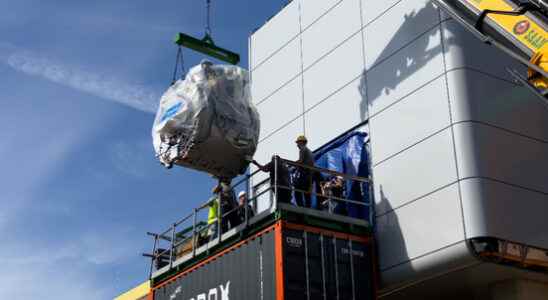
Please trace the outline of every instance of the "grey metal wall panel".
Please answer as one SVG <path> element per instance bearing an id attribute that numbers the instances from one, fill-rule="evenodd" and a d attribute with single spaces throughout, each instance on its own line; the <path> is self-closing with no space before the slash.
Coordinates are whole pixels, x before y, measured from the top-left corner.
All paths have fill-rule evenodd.
<path id="1" fill-rule="evenodd" d="M 461 184 L 463 208 L 467 238 L 482 236 L 492 236 L 547 248 L 546 231 L 539 228 L 547 228 L 548 222 L 544 212 L 548 211 L 548 113 L 537 99 L 527 89 L 516 85 L 510 75 L 506 72 L 506 68 L 518 69 L 523 72 L 525 68 L 501 52 L 478 41 L 452 20 L 443 23 L 447 68 L 450 72 L 447 76 L 451 102 L 452 114 L 455 125 L 456 150 L 458 161 L 459 177 L 463 179 Z"/>
<path id="2" fill-rule="evenodd" d="M 257 104 L 257 108 L 261 117 L 261 124 L 260 141 L 266 139 L 273 133 L 294 119 L 302 115 L 303 111 L 302 92 L 302 79 L 300 75 L 284 86 L 277 92 L 267 99 Z M 281 114 L 276 112 L 281 108 L 284 108 L 285 113 Z"/>
<path id="3" fill-rule="evenodd" d="M 452 139 L 450 130 L 446 129 L 389 159 L 373 167 L 374 176 L 376 209 L 377 214 L 383 214 L 389 210 L 394 209 L 425 196 L 437 190 L 457 181 L 456 166 Z M 372 131 L 372 143 L 373 153 L 376 145 L 373 141 L 376 132 Z M 434 212 L 425 211 L 424 216 Z"/>
<path id="4" fill-rule="evenodd" d="M 369 103 L 370 115 L 375 115 L 387 107 L 399 100 L 413 93 L 418 89 L 427 84 L 444 73 L 442 49 L 441 44 L 441 36 L 439 28 L 434 28 L 418 37 L 403 48 L 389 56 L 386 59 L 376 63 L 374 67 L 368 68 L 367 75 L 367 95 Z M 370 57 L 367 51 L 369 45 L 373 45 L 375 42 L 373 38 L 369 43 L 369 37 L 366 33 L 365 37 L 366 53 L 366 63 L 370 63 L 375 57 Z M 381 27 L 376 30 L 382 30 Z"/>
<path id="5" fill-rule="evenodd" d="M 407 1 L 398 2 L 379 18 L 367 26 L 364 31 L 366 52 L 366 65 L 368 69 L 391 56 L 416 39 L 427 32 L 431 31 L 439 22 L 439 15 L 437 9 L 435 9 L 429 0 Z M 407 54 L 417 54 L 415 63 L 420 63 L 421 60 L 427 60 L 432 54 L 428 52 L 418 53 L 411 53 L 407 52 Z M 438 37 L 436 44 L 434 39 L 430 40 L 431 45 L 423 44 L 422 48 L 428 48 L 428 46 L 432 46 L 431 52 L 440 41 Z M 367 0 L 364 4 L 366 11 L 371 9 Z M 384 3 L 376 6 L 384 6 L 388 1 L 380 1 Z M 422 40 L 422 44 L 429 40 Z M 424 54 L 421 58 L 420 54 Z"/>
<path id="6" fill-rule="evenodd" d="M 359 76 L 339 90 L 311 106 L 306 113 L 306 132 L 309 139 L 309 145 L 311 149 L 315 149 L 325 144 L 354 126 L 366 120 L 366 115 L 367 105 L 364 94 L 362 96 L 363 77 Z M 326 120 L 336 120 L 336 126 L 331 122 L 326 122 Z M 341 118 L 338 116 L 345 116 Z"/>
<path id="7" fill-rule="evenodd" d="M 525 241 L 530 245 L 543 248 L 548 248 L 548 236 L 544 230 L 548 225 L 548 195 L 539 193 L 503 183 L 483 178 L 473 178 L 462 181 L 463 206 L 466 225 L 466 234 L 468 238 L 489 236 L 511 241 Z"/>
<path id="8" fill-rule="evenodd" d="M 548 119 L 548 114 L 543 104 L 527 89 L 512 82 L 504 80 L 478 70 L 466 68 L 451 71 L 446 75 L 450 83 L 449 90 L 451 100 L 451 109 L 454 123 L 470 121 L 485 123 L 513 132 L 520 135 L 548 142 Z"/>
<path id="9" fill-rule="evenodd" d="M 257 45 L 252 48 L 252 58 L 250 68 L 253 69 L 257 67 L 279 50 L 288 42 L 293 39 L 300 33 L 299 16 L 299 1 L 296 0 L 289 4 L 252 35 L 251 40 L 253 45 Z M 276 36 L 276 38 L 271 37 Z"/>
<path id="10" fill-rule="evenodd" d="M 483 43 L 453 19 L 448 19 L 442 23 L 443 36 L 443 40 L 446 53 L 446 65 L 448 70 L 452 70 L 462 68 L 466 68 L 480 71 L 486 74 L 513 82 L 513 78 L 506 70 L 506 68 L 515 68 L 521 71 L 525 71 L 525 67 L 513 59 L 509 59 L 508 55 L 489 45 Z"/>
<path id="11" fill-rule="evenodd" d="M 458 186 L 454 184 L 398 209 L 388 212 L 377 218 L 377 235 L 379 254 L 379 266 L 382 271 L 417 258 L 457 242 L 464 240 L 464 231 L 462 218 L 459 213 L 460 209 Z"/>
<path id="12" fill-rule="evenodd" d="M 325 98 L 343 87 L 350 82 L 354 80 L 362 74 L 364 69 L 362 51 L 361 47 L 362 43 L 362 38 L 360 34 L 356 34 L 343 44 L 335 49 L 320 61 L 304 72 L 304 86 L 305 108 L 307 110 Z"/>
<path id="13" fill-rule="evenodd" d="M 347 39 L 353 34 L 359 31 L 361 27 L 360 10 L 360 0 L 345 0 L 333 7 L 311 26 L 305 29 L 302 34 L 303 52 L 303 65 L 305 69 L 318 60 Z M 303 15 L 307 13 L 304 6 L 303 11 Z M 338 24 L 338 26 L 333 26 L 333 24 Z"/>
<path id="14" fill-rule="evenodd" d="M 375 133 L 375 137 L 372 141 L 372 163 L 375 165 L 407 149 L 428 138 L 441 130 L 449 127 L 450 123 L 450 114 L 447 100 L 446 83 L 445 77 L 441 76 L 420 89 L 399 101 L 398 101 L 381 113 L 373 116 L 370 120 L 371 131 Z"/>
<path id="15" fill-rule="evenodd" d="M 273 154 L 277 154 L 287 159 L 296 160 L 298 157 L 298 150 L 295 145 L 294 141 L 297 136 L 303 133 L 303 117 L 299 117 L 284 126 L 265 139 L 259 142 L 258 148 L 255 157 L 256 160 L 262 163 L 265 163 L 270 161 Z"/>
<path id="16" fill-rule="evenodd" d="M 527 136 L 545 141 L 548 141 L 548 114 L 540 101 L 527 89 L 517 85 L 506 69 L 508 68 L 515 69 L 525 72 L 525 68 L 500 51 L 479 41 L 453 20 L 449 20 L 442 24 L 444 35 L 444 43 L 447 50 L 446 58 L 448 73 L 449 89 L 454 123 L 473 120 L 490 124 Z"/>
<path id="17" fill-rule="evenodd" d="M 314 22 L 316 21 L 324 15 L 329 11 L 342 2 L 342 0 L 326 0 L 322 1 L 312 0 L 300 0 L 301 4 L 301 21 L 303 30 L 310 26 Z"/>
<path id="18" fill-rule="evenodd" d="M 490 125 L 472 122 L 464 122 L 455 125 L 455 134 L 460 176 L 461 178 L 482 177 L 489 178 L 543 193 L 548 195 L 548 147 L 548 143 L 521 136 Z"/>
<path id="19" fill-rule="evenodd" d="M 156 290 L 154 294 L 155 300 L 164 300 L 215 299 L 219 300 L 236 299 L 254 299 L 275 300 L 275 286 L 271 280 L 261 282 L 262 274 L 275 274 L 274 261 L 264 263 L 265 260 L 273 260 L 275 256 L 262 254 L 263 248 L 274 249 L 274 232 L 272 231 L 263 236 L 250 241 L 237 248 L 218 257 L 204 265 Z M 262 268 L 260 262 L 260 256 L 263 261 Z"/>
<path id="20" fill-rule="evenodd" d="M 257 103 L 262 101 L 269 97 L 301 72 L 301 63 L 300 56 L 301 52 L 299 39 L 294 39 L 262 64 L 255 69 L 252 74 L 252 95 L 254 103 Z"/>
<path id="21" fill-rule="evenodd" d="M 362 13 L 364 26 L 368 24 L 379 18 L 388 11 L 395 5 L 400 2 L 404 2 L 404 0 L 387 0 L 383 1 L 373 0 L 362 0 Z"/>

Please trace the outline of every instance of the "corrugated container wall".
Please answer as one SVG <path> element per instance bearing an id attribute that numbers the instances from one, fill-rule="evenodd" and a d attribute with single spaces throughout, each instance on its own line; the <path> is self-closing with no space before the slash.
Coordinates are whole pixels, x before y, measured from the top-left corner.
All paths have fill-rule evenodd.
<path id="1" fill-rule="evenodd" d="M 321 299 L 348 299 L 371 300 L 375 299 L 374 275 L 372 244 L 370 239 L 279 221 L 258 234 L 202 261 L 165 282 L 153 287 L 154 300 L 183 300 L 194 299 L 198 300 L 213 299 L 221 300 L 236 299 L 290 300 Z"/>
<path id="2" fill-rule="evenodd" d="M 312 151 L 353 127 L 367 121 L 365 130 L 369 132 L 376 207 L 377 237 L 383 290 L 389 290 L 465 266 L 481 271 L 482 266 L 469 251 L 466 241 L 478 237 L 493 237 L 548 249 L 548 113 L 528 90 L 514 83 L 504 68 L 524 69 L 498 50 L 483 44 L 426 0 L 294 0 L 249 38 L 253 98 L 262 116 L 260 144 L 255 159 L 265 163 L 273 153 L 295 160 L 297 152 L 293 142 L 297 134 L 307 134 Z"/>

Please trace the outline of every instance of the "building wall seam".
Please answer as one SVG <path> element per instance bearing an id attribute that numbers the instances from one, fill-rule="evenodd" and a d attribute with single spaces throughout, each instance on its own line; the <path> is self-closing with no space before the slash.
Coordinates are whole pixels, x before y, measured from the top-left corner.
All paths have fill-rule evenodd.
<path id="1" fill-rule="evenodd" d="M 413 199 L 406 202 L 398 206 L 394 207 L 379 214 L 374 216 L 376 219 L 392 213 L 411 204 L 415 203 L 427 197 L 451 187 L 459 182 L 462 182 L 477 179 L 485 180 L 494 182 L 520 189 L 531 192 L 536 193 L 543 195 L 548 195 L 548 192 L 545 192 L 519 185 L 507 182 L 497 179 L 491 177 L 483 176 L 468 176 L 470 177 L 461 178 L 457 180 L 451 182 L 432 191 Z"/>
<path id="2" fill-rule="evenodd" d="M 363 28 L 351 34 L 351 35 L 347 38 L 330 50 L 313 62 L 299 73 L 296 74 L 288 80 L 281 84 L 281 86 L 277 88 L 272 92 L 266 96 L 262 99 L 256 102 L 256 105 L 263 103 L 288 84 L 300 75 L 302 75 L 316 65 L 321 61 L 327 57 L 363 30 Z M 436 24 L 422 33 L 417 36 L 407 43 L 402 46 L 386 57 L 371 67 L 367 70 L 364 69 L 364 73 L 372 70 L 380 65 L 384 62 L 398 53 L 419 39 L 423 36 L 439 26 L 439 24 Z"/>
<path id="3" fill-rule="evenodd" d="M 456 68 L 448 69 L 446 73 L 440 74 L 406 94 L 384 108 L 373 114 L 368 114 L 368 120 L 371 120 L 378 116 L 422 89 L 449 73 L 459 71 L 469 71 L 481 74 L 502 82 L 518 86 L 517 84 L 483 71 L 474 68 L 466 67 L 458 67 Z M 308 108 L 302 113 L 289 120 L 260 139 L 259 143 L 264 141 L 287 126 L 307 113 L 313 110 L 323 103 L 327 101 L 332 97 L 339 93 L 343 89 L 357 80 L 363 78 L 364 75 L 360 74 L 348 82 Z M 454 124 L 458 124 L 465 121 L 481 123 L 524 137 L 544 143 L 548 142 L 544 140 L 534 137 L 492 124 L 486 122 L 470 120 L 455 122 Z M 256 104 L 258 106 L 266 101 Z M 291 81 L 296 80 L 298 76 L 291 80 Z"/>
<path id="4" fill-rule="evenodd" d="M 446 184 L 436 188 L 427 193 L 417 197 L 397 206 L 393 207 L 390 209 L 376 215 L 375 218 L 377 219 L 389 214 L 394 213 L 398 210 L 405 207 L 424 199 L 436 193 L 440 192 L 453 186 L 458 183 L 459 179 L 456 179 Z"/>
<path id="5" fill-rule="evenodd" d="M 301 108 L 302 116 L 302 134 L 306 136 L 306 117 L 304 112 L 305 108 L 305 104 L 304 73 L 304 67 L 303 46 L 303 42 L 302 35 L 303 31 L 302 24 L 302 8 L 301 1 L 299 1 L 299 27 L 300 35 L 299 33 L 300 47 L 300 71 L 302 75 L 301 78 L 301 98 L 302 110 Z"/>
<path id="6" fill-rule="evenodd" d="M 289 44 L 305 32 L 311 27 L 333 10 L 344 0 L 340 0 L 326 11 L 307 26 L 304 28 L 300 28 L 302 29 L 300 33 L 292 37 L 285 43 L 259 62 L 255 67 L 250 64 L 250 71 L 254 71 L 279 52 Z M 388 8 L 380 14 L 374 18 L 366 24 L 364 24 L 364 20 L 362 15 L 362 24 L 360 29 L 350 35 L 353 36 L 373 23 L 379 19 L 384 15 L 403 1 L 404 0 L 400 0 Z M 449 16 L 441 20 L 443 22 L 447 21 L 452 20 Z M 362 6 L 363 0 L 359 0 L 360 2 L 360 6 Z M 250 38 L 252 39 L 254 34 L 258 31 L 255 31 Z M 311 65 L 316 63 L 317 61 L 311 64 Z M 322 59 L 320 57 L 318 60 Z M 336 47 L 341 46 L 337 45 Z"/>
<path id="7" fill-rule="evenodd" d="M 416 260 L 436 253 L 460 244 L 466 241 L 466 240 L 462 239 L 464 240 L 459 240 L 431 251 L 427 252 L 423 254 L 412 257 L 409 257 L 409 259 L 387 267 L 383 269 L 380 269 L 381 273 L 397 267 L 408 263 L 414 260 Z"/>

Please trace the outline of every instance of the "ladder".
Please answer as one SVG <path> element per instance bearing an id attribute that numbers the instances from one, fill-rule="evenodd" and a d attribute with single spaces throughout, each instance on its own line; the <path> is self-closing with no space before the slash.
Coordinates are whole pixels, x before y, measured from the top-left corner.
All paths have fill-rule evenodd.
<path id="1" fill-rule="evenodd" d="M 524 2 L 519 2 L 511 0 L 433 0 L 440 8 L 485 43 L 495 46 L 526 66 L 528 70 L 526 77 L 515 70 L 507 69 L 515 79 L 532 90 L 543 102 L 548 107 L 548 21 L 547 17 L 548 6 L 544 0 L 528 0 Z"/>

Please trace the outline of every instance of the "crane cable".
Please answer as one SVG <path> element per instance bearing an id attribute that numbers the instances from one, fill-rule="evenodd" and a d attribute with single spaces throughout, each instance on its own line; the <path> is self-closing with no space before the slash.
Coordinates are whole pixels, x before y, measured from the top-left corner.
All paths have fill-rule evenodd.
<path id="1" fill-rule="evenodd" d="M 183 78 L 186 73 L 186 70 L 184 64 L 184 59 L 183 55 L 182 48 L 183 47 L 179 46 L 177 51 L 176 58 L 171 84 L 172 85 L 177 81 L 178 77 L 178 69 L 180 65 L 181 78 Z M 211 37 L 212 32 L 211 27 L 211 0 L 206 0 L 206 18 L 205 31 L 205 35 Z"/>
<path id="2" fill-rule="evenodd" d="M 210 38 L 212 33 L 211 28 L 211 0 L 206 0 L 206 17 L 205 32 L 206 36 L 210 36 Z"/>

